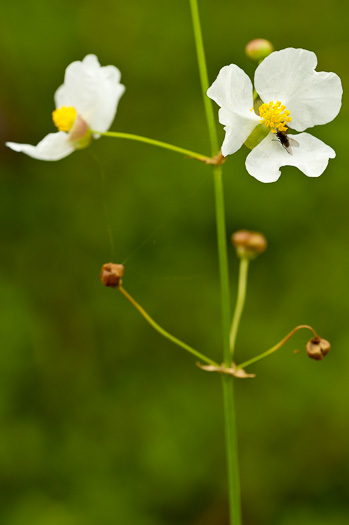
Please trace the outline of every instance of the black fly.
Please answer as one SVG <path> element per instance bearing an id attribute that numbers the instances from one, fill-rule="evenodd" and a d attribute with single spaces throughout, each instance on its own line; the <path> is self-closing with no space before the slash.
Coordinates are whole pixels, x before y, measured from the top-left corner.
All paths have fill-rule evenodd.
<path id="1" fill-rule="evenodd" d="M 292 150 L 291 146 L 294 147 L 299 147 L 299 143 L 295 140 L 290 137 L 288 137 L 287 132 L 277 131 L 276 136 L 278 140 L 285 150 L 291 155 L 292 155 Z"/>

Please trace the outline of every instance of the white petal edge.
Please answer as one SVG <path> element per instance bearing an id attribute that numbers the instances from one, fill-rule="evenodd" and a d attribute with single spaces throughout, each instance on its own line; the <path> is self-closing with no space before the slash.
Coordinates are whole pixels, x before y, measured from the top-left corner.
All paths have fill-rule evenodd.
<path id="1" fill-rule="evenodd" d="M 233 112 L 230 112 L 223 108 L 219 109 L 219 122 L 224 125 L 225 137 L 221 148 L 223 156 L 235 153 L 238 149 L 239 150 L 255 127 L 260 124 L 260 119 L 253 111 L 253 118 Z"/>
<path id="2" fill-rule="evenodd" d="M 22 152 L 35 159 L 49 161 L 57 161 L 67 156 L 72 153 L 74 149 L 68 140 L 68 135 L 64 132 L 60 131 L 60 132 L 49 134 L 35 146 L 27 144 L 22 144 L 10 142 L 6 142 L 6 146 L 17 152 Z"/>
<path id="3" fill-rule="evenodd" d="M 297 131 L 303 131 L 310 127 L 330 122 L 336 117 L 340 110 L 343 91 L 340 78 L 335 73 L 321 72 L 316 72 L 317 58 L 313 52 L 302 49 L 287 48 L 272 53 L 259 65 L 255 73 L 255 87 L 263 102 L 281 101 L 291 113 L 292 121 L 289 126 Z"/>
<path id="4" fill-rule="evenodd" d="M 246 168 L 249 174 L 261 182 L 268 183 L 277 181 L 281 174 L 280 167 L 288 165 L 297 167 L 301 171 L 308 177 L 318 177 L 324 172 L 328 164 L 329 158 L 335 158 L 336 155 L 333 149 L 315 137 L 307 133 L 302 133 L 298 135 L 288 135 L 299 143 L 299 147 L 292 147 L 292 156 L 286 151 L 273 134 L 270 133 L 264 140 L 249 153 L 246 160 Z"/>
<path id="5" fill-rule="evenodd" d="M 253 107 L 253 89 L 251 80 L 241 68 L 234 64 L 222 67 L 216 79 L 207 91 L 207 95 L 220 106 L 229 110 L 233 108 L 236 111 L 243 111 L 252 107 Z"/>
<path id="6" fill-rule="evenodd" d="M 108 130 L 114 120 L 119 100 L 126 89 L 120 82 L 121 73 L 115 66 L 109 66 L 101 67 L 95 55 L 88 55 L 81 61 L 76 61 L 70 64 L 67 68 L 65 74 L 64 84 L 58 88 L 55 94 L 55 101 L 56 107 L 69 106 L 73 106 L 85 121 L 87 122 L 91 129 L 103 132 Z"/>
<path id="7" fill-rule="evenodd" d="M 242 145 L 253 130 L 260 122 L 260 118 L 255 113 L 253 109 L 253 91 L 252 84 L 250 79 L 243 70 L 234 64 L 222 67 L 217 78 L 208 90 L 206 94 L 220 106 L 219 115 L 219 122 L 225 126 L 226 135 L 222 147 L 222 152 L 224 156 L 235 153 Z"/>

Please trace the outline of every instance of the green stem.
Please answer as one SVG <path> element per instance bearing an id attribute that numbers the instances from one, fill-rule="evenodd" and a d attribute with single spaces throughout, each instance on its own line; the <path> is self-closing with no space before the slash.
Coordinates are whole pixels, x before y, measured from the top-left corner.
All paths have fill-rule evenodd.
<path id="1" fill-rule="evenodd" d="M 176 152 L 205 162 L 210 160 L 210 157 L 182 148 L 160 141 L 137 135 L 133 134 L 117 132 L 111 132 L 113 131 L 106 132 L 92 131 L 93 134 L 98 134 L 104 136 L 132 140 L 145 143 L 162 148 Z"/>
<path id="2" fill-rule="evenodd" d="M 233 357 L 235 348 L 237 334 L 243 310 L 245 304 L 247 283 L 248 272 L 249 264 L 249 259 L 245 257 L 241 257 L 240 262 L 239 270 L 238 287 L 236 304 L 234 313 L 232 323 L 230 334 L 230 345 L 231 357 Z"/>
<path id="3" fill-rule="evenodd" d="M 202 93 L 206 116 L 210 138 L 212 152 L 212 156 L 216 155 L 219 148 L 215 122 L 215 118 L 212 103 L 206 93 L 209 87 L 209 83 L 206 62 L 205 54 L 200 21 L 197 0 L 190 0 L 194 33 L 199 71 Z"/>
<path id="4" fill-rule="evenodd" d="M 316 338 L 317 334 L 311 326 L 307 325 L 300 325 L 295 328 L 288 334 L 278 343 L 266 351 L 251 359 L 242 363 L 235 368 L 238 369 L 244 368 L 266 357 L 276 351 L 280 348 L 293 336 L 295 332 L 301 329 L 310 329 Z"/>
<path id="5" fill-rule="evenodd" d="M 222 375 L 223 396 L 224 404 L 225 428 L 228 469 L 229 490 L 230 524 L 233 525 L 241 525 L 240 483 L 239 472 L 238 451 L 237 434 L 236 430 L 237 426 L 235 412 L 233 382 L 232 377 L 228 375 Z"/>
<path id="6" fill-rule="evenodd" d="M 152 319 L 149 315 L 135 300 L 122 286 L 119 286 L 118 289 L 128 300 L 141 314 L 148 323 L 159 333 L 163 336 L 168 339 L 173 343 L 181 347 L 187 351 L 194 355 L 203 361 L 207 363 L 215 366 L 219 366 L 219 364 L 209 358 L 191 347 L 174 336 L 165 330 Z"/>
<path id="7" fill-rule="evenodd" d="M 225 220 L 224 197 L 221 166 L 214 166 L 213 171 L 215 195 L 217 236 L 220 276 L 223 337 L 224 362 L 227 367 L 231 367 L 231 359 L 229 338 L 230 320 L 230 294 L 226 231 Z M 239 478 L 237 443 L 233 385 L 232 377 L 222 375 L 226 442 L 229 491 L 230 525 L 241 525 L 240 483 Z M 190 0 L 197 56 L 204 104 L 211 145 L 212 156 L 216 155 L 219 148 L 212 103 L 206 94 L 209 84 L 199 14 L 197 0 Z"/>
<path id="8" fill-rule="evenodd" d="M 230 325 L 230 293 L 227 248 L 226 235 L 225 215 L 224 196 L 223 190 L 222 171 L 222 166 L 217 166 L 213 168 L 214 179 L 215 199 L 216 215 L 217 237 L 221 286 L 221 303 L 222 315 L 223 337 L 224 362 L 226 367 L 230 367 L 232 361 L 230 351 L 229 339 Z"/>

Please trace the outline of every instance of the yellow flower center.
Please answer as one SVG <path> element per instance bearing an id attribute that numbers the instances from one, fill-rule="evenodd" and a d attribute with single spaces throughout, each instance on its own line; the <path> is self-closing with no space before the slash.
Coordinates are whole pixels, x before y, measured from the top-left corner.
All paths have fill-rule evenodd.
<path id="1" fill-rule="evenodd" d="M 52 114 L 53 121 L 58 130 L 68 132 L 72 127 L 75 121 L 77 113 L 74 107 L 63 107 L 55 109 Z"/>
<path id="2" fill-rule="evenodd" d="M 264 123 L 266 127 L 270 127 L 270 131 L 273 133 L 287 131 L 287 123 L 291 122 L 292 118 L 290 115 L 290 111 L 286 110 L 286 106 L 282 105 L 280 101 L 278 101 L 274 104 L 273 100 L 272 102 L 262 104 L 259 108 L 261 119 L 261 123 Z"/>

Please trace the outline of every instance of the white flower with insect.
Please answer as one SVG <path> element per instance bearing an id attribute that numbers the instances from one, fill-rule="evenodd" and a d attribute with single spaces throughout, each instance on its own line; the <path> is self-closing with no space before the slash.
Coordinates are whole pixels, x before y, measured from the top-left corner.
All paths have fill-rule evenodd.
<path id="1" fill-rule="evenodd" d="M 52 115 L 54 123 L 59 131 L 48 135 L 35 146 L 26 144 L 7 142 L 6 145 L 17 152 L 22 152 L 36 159 L 51 161 L 59 160 L 69 155 L 74 151 L 88 146 L 92 138 L 100 137 L 92 131 L 106 132 L 114 120 L 119 100 L 124 92 L 125 88 L 120 82 L 121 72 L 112 65 L 101 67 L 96 56 L 89 54 L 81 61 L 75 61 L 68 66 L 65 72 L 64 84 L 59 87 L 54 96 L 56 108 Z"/>
<path id="2" fill-rule="evenodd" d="M 289 48 L 269 54 L 257 68 L 255 74 L 255 89 L 261 100 L 257 115 L 254 108 L 253 90 L 251 81 L 244 71 L 236 65 L 232 64 L 221 69 L 217 78 L 207 92 L 208 96 L 220 106 L 219 121 L 224 125 L 225 137 L 222 147 L 223 156 L 235 153 L 244 143 L 252 149 L 246 160 L 247 171 L 260 182 L 275 182 L 281 176 L 280 167 L 287 165 L 295 166 L 309 177 L 319 177 L 327 167 L 329 159 L 335 157 L 335 151 L 320 140 L 303 131 L 310 127 L 331 122 L 337 115 L 341 107 L 342 89 L 340 78 L 334 73 L 316 72 L 317 58 L 313 52 L 301 49 Z M 297 135 L 288 135 L 289 128 L 301 133 Z"/>

